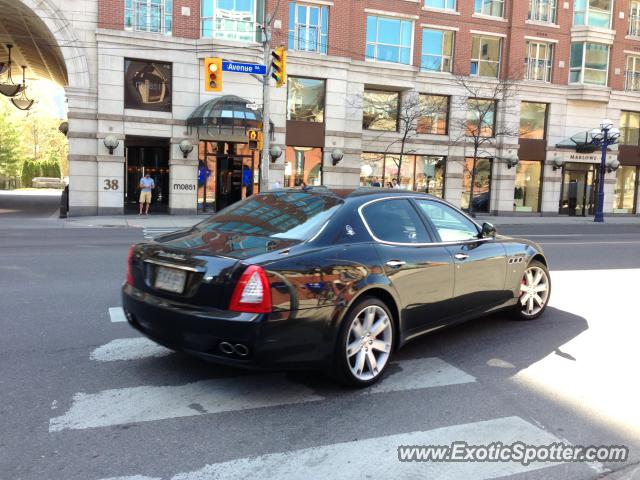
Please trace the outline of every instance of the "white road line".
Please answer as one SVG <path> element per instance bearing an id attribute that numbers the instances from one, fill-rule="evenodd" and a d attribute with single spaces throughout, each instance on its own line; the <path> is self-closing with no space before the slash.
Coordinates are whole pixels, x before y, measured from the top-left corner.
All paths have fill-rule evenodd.
<path id="1" fill-rule="evenodd" d="M 208 465 L 199 470 L 175 475 L 171 480 L 243 480 L 249 478 L 292 480 L 307 478 L 318 480 L 334 480 L 364 478 L 388 479 L 393 478 L 435 478 L 442 480 L 468 478 L 483 480 L 519 474 L 556 465 L 551 463 L 533 463 L 527 466 L 514 462 L 507 463 L 489 462 L 399 462 L 397 447 L 409 445 L 449 445 L 453 442 L 464 441 L 471 445 L 487 445 L 493 442 L 501 442 L 506 446 L 519 441 L 531 445 L 545 445 L 559 441 L 557 437 L 517 417 L 506 417 L 491 420 L 374 438 L 248 458 L 243 458 L 222 463 Z"/>
<path id="2" fill-rule="evenodd" d="M 117 339 L 110 342 L 95 349 L 90 355 L 90 359 L 96 361 L 105 362 L 131 360 L 166 356 L 172 353 L 172 351 L 159 345 L 154 342 L 143 337 L 131 338 Z"/>
<path id="3" fill-rule="evenodd" d="M 92 394 L 77 393 L 69 410 L 64 414 L 50 420 L 49 431 L 53 432 L 68 429 L 82 429 L 117 425 L 250 409 L 311 402 L 325 399 L 305 386 L 287 380 L 285 376 L 277 374 L 262 374 L 222 379 L 206 380 L 178 386 L 144 386 L 106 390 Z M 475 378 L 439 359 L 427 358 L 398 363 L 399 370 L 390 374 L 379 383 L 361 394 L 369 394 L 426 388 L 474 382 Z"/>
<path id="4" fill-rule="evenodd" d="M 115 323 L 126 322 L 127 320 L 123 310 L 122 307 L 112 307 L 108 309 L 111 321 L 111 322 Z"/>

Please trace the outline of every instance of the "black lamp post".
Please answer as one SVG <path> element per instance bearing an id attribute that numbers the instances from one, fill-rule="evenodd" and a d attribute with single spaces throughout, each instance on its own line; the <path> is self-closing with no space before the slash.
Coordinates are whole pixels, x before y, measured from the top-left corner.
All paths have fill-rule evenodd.
<path id="1" fill-rule="evenodd" d="M 596 148 L 601 148 L 601 159 L 598 186 L 596 209 L 594 222 L 600 223 L 604 223 L 604 216 L 603 212 L 604 206 L 604 182 L 607 169 L 607 151 L 609 146 L 616 144 L 620 136 L 620 130 L 613 127 L 613 121 L 606 119 L 600 123 L 600 129 L 596 128 L 591 131 L 592 143 Z"/>

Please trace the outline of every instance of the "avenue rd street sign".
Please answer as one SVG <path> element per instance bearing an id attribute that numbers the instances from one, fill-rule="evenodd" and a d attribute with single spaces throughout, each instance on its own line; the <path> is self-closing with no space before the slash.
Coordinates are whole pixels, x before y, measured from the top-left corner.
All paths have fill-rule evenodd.
<path id="1" fill-rule="evenodd" d="M 222 71 L 250 74 L 259 75 L 267 75 L 267 68 L 265 65 L 249 63 L 232 62 L 228 61 L 222 61 Z"/>

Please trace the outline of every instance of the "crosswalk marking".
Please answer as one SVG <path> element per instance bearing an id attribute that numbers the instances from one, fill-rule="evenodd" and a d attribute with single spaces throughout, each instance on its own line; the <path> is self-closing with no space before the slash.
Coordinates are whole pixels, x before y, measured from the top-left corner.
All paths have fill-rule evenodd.
<path id="1" fill-rule="evenodd" d="M 172 351 L 159 345 L 154 342 L 143 337 L 116 339 L 95 349 L 90 355 L 91 360 L 105 362 L 131 360 L 166 356 L 172 353 Z"/>
<path id="2" fill-rule="evenodd" d="M 124 311 L 122 307 L 112 307 L 108 310 L 111 322 L 115 323 L 126 322 L 127 320 Z"/>
<path id="3" fill-rule="evenodd" d="M 68 429 L 84 429 L 199 415 L 319 401 L 325 398 L 313 392 L 310 388 L 290 381 L 282 374 L 260 374 L 220 379 L 206 380 L 178 386 L 143 386 L 106 390 L 92 394 L 77 393 L 69 410 L 64 415 L 50 419 L 49 431 L 53 432 Z M 437 358 L 424 358 L 397 363 L 398 370 L 389 374 L 383 380 L 360 394 L 369 394 L 418 389 L 475 382 L 475 378 Z"/>
<path id="4" fill-rule="evenodd" d="M 174 232 L 180 229 L 177 227 L 144 227 L 143 230 L 143 237 L 146 239 L 152 239 L 160 235 Z"/>
<path id="5" fill-rule="evenodd" d="M 516 462 L 398 462 L 397 447 L 409 445 L 449 445 L 454 442 L 463 441 L 470 445 L 487 445 L 493 442 L 501 442 L 505 445 L 521 442 L 532 445 L 544 445 L 560 441 L 557 437 L 516 416 L 437 428 L 432 430 L 404 433 L 285 452 L 238 459 L 206 466 L 200 470 L 177 474 L 170 480 L 243 480 L 249 478 L 259 478 L 285 480 L 296 480 L 303 478 L 318 480 L 335 480 L 361 478 L 387 479 L 392 478 L 436 478 L 440 480 L 451 480 L 465 478 L 485 480 L 534 471 L 556 465 L 551 463 L 534 463 L 524 466 Z"/>

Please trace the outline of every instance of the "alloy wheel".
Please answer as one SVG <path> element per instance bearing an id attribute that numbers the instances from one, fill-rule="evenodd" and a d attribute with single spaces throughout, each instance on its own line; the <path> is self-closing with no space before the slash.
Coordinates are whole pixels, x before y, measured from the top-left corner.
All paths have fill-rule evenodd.
<path id="1" fill-rule="evenodd" d="M 525 272 L 521 283 L 519 300 L 522 314 L 527 317 L 534 317 L 544 309 L 548 301 L 550 288 L 550 284 L 547 272 L 542 268 L 538 266 L 530 266 Z"/>
<path id="2" fill-rule="evenodd" d="M 348 332 L 346 346 L 346 354 L 348 366 L 353 376 L 360 381 L 368 381 L 378 376 L 383 370 L 390 356 L 393 340 L 393 330 L 391 320 L 384 309 L 376 305 L 369 305 L 360 311 L 354 318 Z"/>

